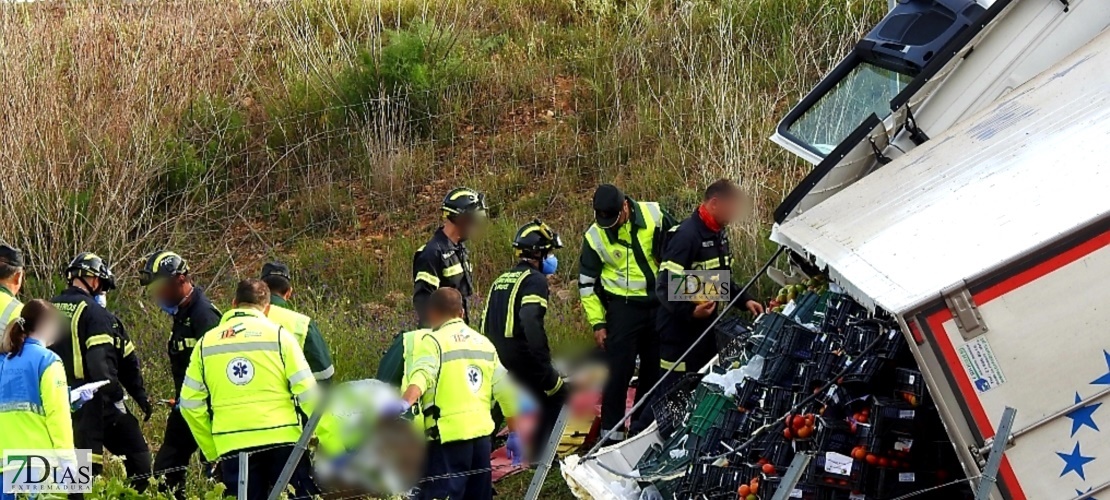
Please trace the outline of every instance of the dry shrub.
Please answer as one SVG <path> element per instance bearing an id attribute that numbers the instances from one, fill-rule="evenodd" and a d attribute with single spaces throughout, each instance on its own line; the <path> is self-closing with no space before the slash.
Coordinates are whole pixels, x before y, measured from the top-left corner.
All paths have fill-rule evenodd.
<path id="1" fill-rule="evenodd" d="M 159 160 L 164 137 L 188 105 L 201 94 L 234 95 L 255 73 L 243 56 L 259 38 L 258 8 L 235 2 L 95 2 L 4 4 L 0 9 L 0 83 L 6 94 L 0 102 L 0 160 L 8 169 L 0 187 L 0 235 L 19 246 L 32 249 L 32 267 L 41 273 L 51 272 L 78 250 L 95 250 L 117 261 L 133 258 L 155 233 L 162 244 L 168 235 L 188 236 L 177 230 L 209 208 L 187 203 L 183 206 L 160 206 L 154 194 L 164 166 Z"/>

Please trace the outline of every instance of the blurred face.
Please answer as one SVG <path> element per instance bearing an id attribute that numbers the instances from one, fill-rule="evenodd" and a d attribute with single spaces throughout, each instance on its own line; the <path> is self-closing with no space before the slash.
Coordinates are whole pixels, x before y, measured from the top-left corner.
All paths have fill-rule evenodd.
<path id="1" fill-rule="evenodd" d="M 726 226 L 740 219 L 742 204 L 742 197 L 738 194 L 734 194 L 730 196 L 719 196 L 712 198 L 706 203 L 706 207 L 709 212 L 721 226 Z"/>
<path id="2" fill-rule="evenodd" d="M 183 282 L 185 278 L 181 275 L 176 277 L 167 279 L 162 279 L 155 282 L 150 287 L 155 297 L 160 303 L 170 305 L 176 305 L 183 300 Z"/>
<path id="3" fill-rule="evenodd" d="M 461 239 L 466 240 L 472 239 L 481 234 L 485 224 L 486 218 L 483 214 L 468 214 L 457 216 L 453 222 L 458 229 Z"/>
<path id="4" fill-rule="evenodd" d="M 52 313 L 40 323 L 34 332 L 31 332 L 30 336 L 40 341 L 46 346 L 50 346 L 58 339 L 61 329 L 60 319 L 58 313 Z"/>

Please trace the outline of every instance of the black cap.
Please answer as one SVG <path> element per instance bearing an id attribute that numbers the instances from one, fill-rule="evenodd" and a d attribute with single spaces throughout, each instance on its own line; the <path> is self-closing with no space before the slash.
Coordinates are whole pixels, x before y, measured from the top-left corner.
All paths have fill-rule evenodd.
<path id="1" fill-rule="evenodd" d="M 263 265 L 261 273 L 261 278 L 264 279 L 270 276 L 279 276 L 291 281 L 291 276 L 289 267 L 283 263 L 277 262 L 271 262 Z"/>
<path id="2" fill-rule="evenodd" d="M 594 194 L 593 205 L 596 223 L 603 228 L 609 228 L 615 225 L 619 219 L 624 206 L 626 197 L 620 189 L 611 184 L 603 184 L 598 187 Z"/>
<path id="3" fill-rule="evenodd" d="M 0 262 L 15 267 L 24 267 L 23 255 L 20 250 L 8 245 L 0 245 Z"/>

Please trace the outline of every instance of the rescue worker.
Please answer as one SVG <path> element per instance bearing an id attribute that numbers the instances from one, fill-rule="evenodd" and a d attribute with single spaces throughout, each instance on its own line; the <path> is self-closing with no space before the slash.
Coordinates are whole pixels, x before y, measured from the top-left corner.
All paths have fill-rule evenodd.
<path id="1" fill-rule="evenodd" d="M 667 300 L 668 287 L 674 287 L 678 277 L 691 270 L 729 272 L 733 263 L 726 227 L 739 216 L 744 196 L 736 185 L 724 178 L 709 185 L 705 191 L 702 203 L 696 211 L 676 227 L 668 239 L 656 286 L 663 306 L 657 312 L 661 337 L 661 368 L 665 370 L 674 368 L 674 373 L 660 386 L 659 394 L 686 372 L 699 370 L 716 355 L 715 335 L 707 334 L 695 346 L 694 341 L 712 324 L 721 306 L 717 301 L 708 300 L 703 302 Z M 763 312 L 762 304 L 746 294 L 737 301 L 755 316 Z M 730 291 L 740 292 L 740 286 L 730 280 Z M 693 351 L 680 362 L 679 357 L 693 345 Z"/>
<path id="2" fill-rule="evenodd" d="M 563 247 L 561 237 L 550 227 L 538 219 L 519 228 L 514 237 L 512 244 L 519 262 L 513 268 L 496 279 L 490 289 L 482 319 L 480 330 L 495 346 L 499 357 L 514 380 L 529 390 L 537 403 L 541 412 L 539 425 L 533 434 L 532 454 L 542 453 L 568 395 L 562 378 L 552 365 L 550 350 L 544 322 L 549 296 L 548 276 L 556 272 L 559 263 L 553 251 Z"/>
<path id="3" fill-rule="evenodd" d="M 65 368 L 60 358 L 47 347 L 59 337 L 60 322 L 58 313 L 49 302 L 38 299 L 29 302 L 3 332 L 0 360 L 0 430 L 0 455 L 15 449 L 42 449 L 71 450 L 75 448 Z M 16 473 L 21 464 L 13 464 L 0 471 L 0 476 Z M 2 500 L 15 499 L 15 494 L 0 494 Z"/>
<path id="4" fill-rule="evenodd" d="M 0 332 L 4 331 L 8 323 L 19 316 L 22 303 L 16 298 L 22 287 L 25 278 L 24 265 L 22 252 L 17 249 L 7 245 L 0 245 Z"/>
<path id="5" fill-rule="evenodd" d="M 508 419 L 511 441 L 515 441 L 515 398 L 505 369 L 500 363 L 495 348 L 489 340 L 467 326 L 463 320 L 463 297 L 457 290 L 444 288 L 433 292 L 427 303 L 427 319 L 435 329 L 419 338 L 415 347 L 407 388 L 395 407 L 387 409 L 386 413 L 403 414 L 419 401 L 423 411 L 425 434 L 429 441 L 424 480 L 420 483 L 418 499 L 478 500 L 492 498 L 491 453 L 491 435 L 494 425 L 490 411 L 493 400 L 497 400 Z"/>
<path id="6" fill-rule="evenodd" d="M 270 320 L 286 328 L 297 340 L 318 383 L 327 384 L 334 375 L 335 370 L 329 348 L 313 318 L 290 309 L 288 301 L 293 292 L 290 269 L 284 264 L 275 262 L 263 264 L 261 278 L 268 286 L 271 292 L 270 305 L 267 316 Z"/>
<path id="7" fill-rule="evenodd" d="M 637 401 L 659 378 L 659 341 L 655 318 L 658 300 L 655 294 L 655 280 L 664 237 L 673 224 L 671 217 L 655 202 L 638 202 L 628 197 L 615 185 L 605 184 L 598 187 L 593 198 L 595 221 L 584 235 L 580 260 L 579 279 L 580 298 L 599 348 L 603 349 L 609 372 L 602 396 L 601 425 L 607 431 L 621 424 L 626 410 L 627 390 L 636 369 L 636 357 L 640 359 Z M 621 428 L 608 436 L 610 441 L 620 441 L 626 437 L 626 429 Z"/>
<path id="8" fill-rule="evenodd" d="M 232 309 L 224 314 L 219 325 L 205 334 L 194 348 L 182 387 L 180 408 L 205 458 L 210 461 L 225 458 L 220 465 L 221 479 L 230 494 L 238 491 L 239 474 L 250 474 L 245 499 L 265 499 L 276 482 L 302 431 L 301 414 L 311 415 L 314 408 L 317 389 L 316 382 L 296 339 L 288 331 L 266 318 L 271 293 L 265 283 L 257 279 L 245 279 L 237 285 Z M 299 499 L 320 493 L 312 479 L 307 457 L 301 457 L 290 483 Z M 248 471 L 241 471 L 237 455 L 241 452 L 249 452 Z"/>
<path id="9" fill-rule="evenodd" d="M 407 373 L 409 372 L 412 354 L 415 346 L 416 340 L 421 336 L 433 330 L 426 328 L 422 328 L 396 334 L 378 366 L 376 379 L 390 384 L 402 390 L 407 387 Z"/>
<path id="10" fill-rule="evenodd" d="M 468 188 L 456 188 L 448 193 L 442 203 L 441 210 L 445 218 L 444 223 L 426 244 L 418 249 L 414 257 L 413 268 L 414 289 L 413 302 L 420 327 L 427 327 L 429 323 L 426 316 L 427 302 L 431 293 L 442 287 L 458 289 L 463 299 L 463 320 L 469 325 L 469 298 L 474 291 L 472 268 L 465 243 L 485 217 L 487 209 L 484 196 L 476 191 Z"/>
<path id="11" fill-rule="evenodd" d="M 85 252 L 76 256 L 64 271 L 70 286 L 51 300 L 63 318 L 64 334 L 49 348 L 61 358 L 66 370 L 68 385 L 75 388 L 90 382 L 105 381 L 110 382 L 98 390 L 94 398 L 73 413 L 75 444 L 78 449 L 92 449 L 93 474 L 100 474 L 103 463 L 102 455 L 104 449 L 124 458 L 124 465 L 133 487 L 141 492 L 146 489 L 151 471 L 151 454 L 137 419 L 128 410 L 124 403 L 124 388 L 137 388 L 131 395 L 148 420 L 153 410 L 140 380 L 122 380 L 125 375 L 135 376 L 138 363 L 134 347 L 122 333 L 122 327 L 115 315 L 106 309 L 106 293 L 116 287 L 115 278 L 108 265 L 96 254 Z M 120 367 L 133 365 L 136 371 L 124 370 L 121 374 Z"/>
<path id="12" fill-rule="evenodd" d="M 167 344 L 167 348 L 174 385 L 173 401 L 180 401 L 182 384 L 195 344 L 205 333 L 218 325 L 221 313 L 214 307 L 201 288 L 192 282 L 187 261 L 177 254 L 169 251 L 157 251 L 145 256 L 139 272 L 140 284 L 150 291 L 160 309 L 173 320 Z M 158 450 L 153 466 L 156 473 L 165 475 L 160 488 L 171 491 L 177 499 L 185 499 L 186 468 L 198 446 L 184 419 L 178 406 L 174 403 L 167 418 L 162 446 Z"/>

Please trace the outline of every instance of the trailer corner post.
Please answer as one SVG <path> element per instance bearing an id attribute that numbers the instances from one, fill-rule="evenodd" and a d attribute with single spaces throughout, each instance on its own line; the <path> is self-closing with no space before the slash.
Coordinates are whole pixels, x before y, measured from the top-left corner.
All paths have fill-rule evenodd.
<path id="1" fill-rule="evenodd" d="M 803 474 L 807 468 L 814 455 L 810 453 L 798 453 L 793 459 L 778 488 L 777 488 L 772 500 L 788 500 L 793 493 L 795 487 L 799 482 Z"/>
<path id="2" fill-rule="evenodd" d="M 568 421 L 570 416 L 570 408 L 569 404 L 565 404 L 562 408 L 555 425 L 549 438 L 544 451 L 525 496 L 525 500 L 536 500 L 539 496 L 556 454 Z"/>
<path id="3" fill-rule="evenodd" d="M 330 401 L 331 391 L 325 391 L 316 409 L 305 425 L 301 435 L 291 451 L 290 455 L 284 466 L 278 479 L 268 496 L 268 500 L 278 500 L 292 478 L 294 472 L 301 459 L 308 448 L 308 444 L 315 432 Z"/>
<path id="4" fill-rule="evenodd" d="M 988 500 L 996 482 L 1005 450 L 1010 440 L 1010 435 L 1016 415 L 1017 410 L 1007 406 L 1004 411 L 1001 421 L 991 448 L 987 463 L 981 475 L 975 498 L 977 500 Z"/>
<path id="5" fill-rule="evenodd" d="M 237 485 L 238 489 L 237 496 L 237 500 L 245 500 L 249 498 L 248 489 L 249 465 L 249 457 L 250 453 L 244 451 L 238 453 L 238 478 Z"/>

